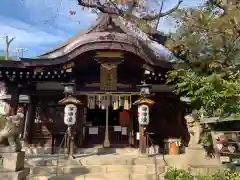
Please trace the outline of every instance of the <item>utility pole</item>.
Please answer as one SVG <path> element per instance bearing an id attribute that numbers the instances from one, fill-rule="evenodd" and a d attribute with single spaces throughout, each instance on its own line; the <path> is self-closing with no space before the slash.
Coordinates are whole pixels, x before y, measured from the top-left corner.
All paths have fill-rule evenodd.
<path id="1" fill-rule="evenodd" d="M 18 56 L 17 54 L 18 58 L 23 58 L 24 56 L 24 52 L 28 51 L 27 50 L 27 48 L 16 48 L 17 52 Z"/>
<path id="2" fill-rule="evenodd" d="M 9 47 L 12 42 L 15 38 L 14 37 L 10 38 L 8 37 L 10 36 L 7 35 L 3 36 L 4 41 L 5 39 L 5 60 L 8 60 L 9 54 Z"/>

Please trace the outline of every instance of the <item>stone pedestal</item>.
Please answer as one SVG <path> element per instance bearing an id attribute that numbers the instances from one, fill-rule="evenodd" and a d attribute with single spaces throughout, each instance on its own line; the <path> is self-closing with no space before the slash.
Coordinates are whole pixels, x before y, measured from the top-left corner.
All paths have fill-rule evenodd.
<path id="1" fill-rule="evenodd" d="M 3 164 L 3 168 L 6 170 L 13 171 L 15 171 L 13 172 L 18 171 L 24 168 L 24 162 L 25 156 L 25 152 L 17 152 L 15 153 L 4 153 Z"/>
<path id="2" fill-rule="evenodd" d="M 200 136 L 203 130 L 198 120 L 194 119 L 195 118 L 191 115 L 186 115 L 185 118 L 187 122 L 188 128 L 188 130 L 190 134 L 190 138 L 188 146 L 185 150 L 185 153 L 183 162 L 184 166 L 188 168 L 191 167 L 220 167 L 221 164 L 217 158 L 206 158 L 206 152 L 202 146 L 202 145 L 199 144 Z"/>
<path id="3" fill-rule="evenodd" d="M 8 172 L 0 170 L 0 179 L 3 180 L 26 180 L 28 175 L 29 175 L 30 169 L 31 168 L 25 168 L 19 171 L 13 172 L 9 172 L 8 170 Z"/>
<path id="4" fill-rule="evenodd" d="M 15 152 L 13 153 L 1 153 L 1 156 L 2 160 L 0 166 L 0 179 L 9 180 L 26 180 L 26 178 L 28 175 L 30 171 L 30 169 L 28 168 L 24 168 L 25 152 Z"/>
<path id="5" fill-rule="evenodd" d="M 185 150 L 185 157 L 184 161 L 187 165 L 189 167 L 203 168 L 204 167 L 220 167 L 221 165 L 217 157 L 207 158 L 206 156 L 206 152 L 202 146 L 200 144 L 196 143 L 198 139 L 199 138 L 194 136 L 196 135 L 192 136 L 188 147 Z"/>

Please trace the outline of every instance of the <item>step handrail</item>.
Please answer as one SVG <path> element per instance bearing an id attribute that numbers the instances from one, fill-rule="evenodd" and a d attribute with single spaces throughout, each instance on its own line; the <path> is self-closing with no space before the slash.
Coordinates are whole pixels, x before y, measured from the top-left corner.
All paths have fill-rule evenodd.
<path id="1" fill-rule="evenodd" d="M 155 165 L 154 171 L 156 172 L 154 172 L 156 180 L 159 180 L 157 169 L 157 160 L 156 156 L 157 154 L 156 149 L 154 145 L 153 141 L 150 137 L 149 135 L 151 135 L 151 133 L 146 132 L 147 142 L 147 146 L 148 150 L 147 153 L 149 157 L 149 143 L 148 143 L 149 141 L 151 146 L 152 144 L 154 151 L 154 157 L 153 155 L 154 159 L 154 167 Z"/>
<path id="2" fill-rule="evenodd" d="M 57 155 L 56 171 L 56 176 L 58 176 L 59 160 L 59 158 L 62 146 L 63 146 L 63 143 L 66 138 L 68 133 L 68 129 L 67 128 L 66 132 L 65 132 L 59 147 Z M 65 153 L 64 154 L 65 156 Z"/>

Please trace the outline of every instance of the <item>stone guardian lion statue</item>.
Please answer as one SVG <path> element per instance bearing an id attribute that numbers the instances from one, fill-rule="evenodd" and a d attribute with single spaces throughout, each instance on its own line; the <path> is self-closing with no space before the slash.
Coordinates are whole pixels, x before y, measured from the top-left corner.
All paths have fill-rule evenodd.
<path id="1" fill-rule="evenodd" d="M 0 145 L 0 152 L 17 152 L 21 151 L 21 146 L 20 139 L 19 137 L 23 127 L 23 121 L 24 115 L 22 111 L 23 110 L 18 111 L 16 115 L 9 116 L 5 116 L 1 119 L 4 121 L 5 121 L 5 125 L 0 131 L 0 144 L 4 146 L 1 147 Z M 7 143 L 6 141 L 7 139 Z"/>

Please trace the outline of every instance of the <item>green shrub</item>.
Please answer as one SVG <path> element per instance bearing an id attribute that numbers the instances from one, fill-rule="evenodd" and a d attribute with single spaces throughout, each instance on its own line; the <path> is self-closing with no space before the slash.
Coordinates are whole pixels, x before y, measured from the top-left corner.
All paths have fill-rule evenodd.
<path id="1" fill-rule="evenodd" d="M 223 170 L 225 171 L 220 171 L 213 174 L 212 176 L 212 180 L 240 180 L 240 174 L 239 172 L 235 172 L 230 170 Z"/>
<path id="2" fill-rule="evenodd" d="M 194 178 L 196 180 L 213 180 L 211 176 L 207 175 L 199 175 Z"/>
<path id="3" fill-rule="evenodd" d="M 190 173 L 184 170 L 172 168 L 169 168 L 165 174 L 164 176 L 164 180 L 193 180 L 194 178 Z"/>
<path id="4" fill-rule="evenodd" d="M 205 175 L 207 174 L 201 175 L 195 176 L 195 177 L 190 174 L 190 172 L 183 170 L 173 168 L 169 168 L 165 174 L 164 176 L 164 180 L 240 180 L 240 174 L 239 172 L 235 172 L 230 170 L 227 170 L 219 171 L 215 173 L 210 175 L 211 174 Z"/>

